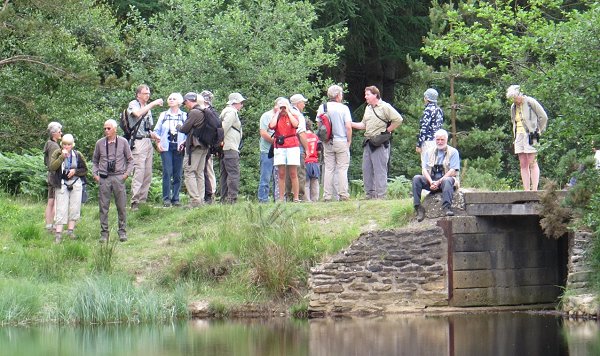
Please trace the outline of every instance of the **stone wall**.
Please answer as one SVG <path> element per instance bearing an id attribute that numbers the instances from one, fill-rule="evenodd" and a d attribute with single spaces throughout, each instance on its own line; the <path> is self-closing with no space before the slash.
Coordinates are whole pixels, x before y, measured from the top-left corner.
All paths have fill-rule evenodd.
<path id="1" fill-rule="evenodd" d="M 441 228 L 430 221 L 411 228 L 389 231 L 370 232 L 362 234 L 351 246 L 312 269 L 309 279 L 310 296 L 309 309 L 310 316 L 318 316 L 342 314 L 370 314 L 399 312 L 408 308 L 423 308 L 429 306 L 447 306 L 447 241 Z"/>

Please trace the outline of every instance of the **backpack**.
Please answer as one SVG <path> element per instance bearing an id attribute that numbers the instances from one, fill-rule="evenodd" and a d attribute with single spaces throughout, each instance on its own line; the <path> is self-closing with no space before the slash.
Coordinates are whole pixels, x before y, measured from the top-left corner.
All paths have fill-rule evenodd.
<path id="1" fill-rule="evenodd" d="M 194 129 L 193 133 L 202 144 L 207 147 L 210 148 L 211 152 L 219 149 L 223 143 L 224 137 L 224 131 L 222 127 L 222 123 L 220 117 L 212 106 L 210 106 L 204 109 L 197 109 L 202 111 L 204 115 L 204 122 L 202 126 Z"/>
<path id="2" fill-rule="evenodd" d="M 119 120 L 119 125 L 121 129 L 123 132 L 123 137 L 128 140 L 131 140 L 132 136 L 132 135 L 138 128 L 143 120 L 145 120 L 145 116 L 141 119 L 132 127 L 129 126 L 129 121 L 128 108 L 126 108 L 121 112 Z"/>
<path id="3" fill-rule="evenodd" d="M 318 116 L 319 120 L 316 134 L 322 142 L 326 143 L 331 140 L 333 135 L 332 130 L 331 120 L 327 114 L 327 103 L 324 103 L 323 106 L 324 112 Z"/>

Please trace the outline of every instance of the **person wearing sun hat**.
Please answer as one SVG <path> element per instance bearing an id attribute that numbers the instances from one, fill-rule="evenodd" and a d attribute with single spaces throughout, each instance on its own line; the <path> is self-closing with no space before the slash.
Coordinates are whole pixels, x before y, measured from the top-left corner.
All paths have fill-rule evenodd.
<path id="1" fill-rule="evenodd" d="M 55 189 L 56 193 L 56 212 L 54 220 L 56 232 L 55 233 L 55 242 L 60 243 L 62 239 L 63 224 L 68 224 L 68 229 L 67 234 L 73 239 L 75 238 L 74 231 L 76 221 L 80 219 L 83 185 L 83 181 L 87 173 L 87 165 L 81 153 L 73 149 L 75 145 L 73 135 L 67 134 L 62 137 L 61 146 L 63 150 L 55 150 L 52 155 L 49 168 L 54 171 L 60 171 L 61 183 L 60 187 Z"/>
<path id="2" fill-rule="evenodd" d="M 511 106 L 511 118 L 513 129 L 515 154 L 517 154 L 520 162 L 520 170 L 524 191 L 532 190 L 537 191 L 540 177 L 540 171 L 536 156 L 537 152 L 537 146 L 540 135 L 546 128 L 548 118 L 546 112 L 537 100 L 523 94 L 519 85 L 511 85 L 507 90 L 506 97 L 514 102 Z"/>
<path id="3" fill-rule="evenodd" d="M 239 93 L 235 92 L 229 95 L 227 105 L 222 111 L 220 116 L 224 133 L 223 153 L 221 157 L 220 172 L 221 203 L 236 203 L 239 190 L 240 176 L 240 161 L 239 148 L 243 133 L 242 132 L 241 121 L 239 117 L 239 113 L 243 106 L 246 99 Z"/>

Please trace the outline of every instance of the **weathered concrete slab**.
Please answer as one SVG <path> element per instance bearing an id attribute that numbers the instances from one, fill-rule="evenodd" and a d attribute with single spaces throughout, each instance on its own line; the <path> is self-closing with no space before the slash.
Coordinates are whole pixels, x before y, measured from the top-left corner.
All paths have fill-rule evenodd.
<path id="1" fill-rule="evenodd" d="M 503 203 L 499 204 L 492 203 L 488 203 L 466 204 L 465 207 L 467 214 L 474 216 L 539 216 L 540 206 L 538 202 L 528 202 L 528 203 L 516 204 Z"/>
<path id="2" fill-rule="evenodd" d="M 464 192 L 464 196 L 465 204 L 511 204 L 525 202 L 539 202 L 542 191 L 502 191 L 498 192 Z"/>
<path id="3" fill-rule="evenodd" d="M 537 239 L 529 238 L 522 234 L 516 233 L 488 233 L 482 232 L 478 234 L 458 234 L 454 235 L 453 248 L 453 252 L 471 252 L 494 251 L 517 251 L 546 250 L 556 249 L 556 241 L 541 237 Z"/>
<path id="4" fill-rule="evenodd" d="M 549 285 L 558 284 L 558 278 L 555 270 L 544 268 L 523 268 L 511 270 L 483 270 L 461 271 L 454 271 L 453 276 L 453 284 L 455 289 L 472 288 L 496 288 L 509 287 L 530 286 Z"/>
<path id="5" fill-rule="evenodd" d="M 539 223 L 539 217 L 530 215 L 521 217 L 517 220 L 516 220 L 510 216 L 482 216 L 478 217 L 474 216 L 457 216 L 452 218 L 452 230 L 453 234 L 460 234 L 479 233 L 483 231 L 488 232 L 506 232 L 508 227 L 518 228 L 521 232 L 531 232 L 540 230 Z"/>
<path id="6" fill-rule="evenodd" d="M 528 304 L 551 303 L 555 303 L 562 290 L 558 286 L 541 285 L 543 286 L 530 286 L 486 288 L 454 289 L 452 299 L 449 301 L 451 306 L 469 307 L 470 306 L 490 306 L 513 305 Z"/>
<path id="7" fill-rule="evenodd" d="M 551 249 L 547 250 L 537 250 L 518 251 L 496 250 L 477 252 L 455 252 L 453 255 L 453 270 L 456 271 L 470 270 L 495 269 L 532 268 L 540 267 L 545 268 L 549 262 L 557 260 L 557 253 L 556 249 Z"/>

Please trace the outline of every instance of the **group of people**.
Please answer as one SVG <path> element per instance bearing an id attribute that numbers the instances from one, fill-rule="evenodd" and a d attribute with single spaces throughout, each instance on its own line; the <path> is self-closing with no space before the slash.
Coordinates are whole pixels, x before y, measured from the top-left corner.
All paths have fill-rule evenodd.
<path id="1" fill-rule="evenodd" d="M 239 114 L 246 99 L 239 93 L 231 93 L 225 108 L 219 114 L 212 106 L 213 94 L 209 91 L 169 94 L 167 101 L 168 109 L 160 114 L 155 125 L 151 109 L 164 104 L 162 99 L 150 100 L 150 87 L 142 84 L 136 88 L 136 98 L 130 102 L 126 111 L 130 136 L 129 140 L 117 134 L 118 121 L 110 119 L 104 123 L 104 137 L 96 142 L 92 160 L 92 174 L 99 187 L 100 239 L 103 243 L 109 239 L 108 213 L 111 197 L 114 197 L 118 213 L 118 234 L 120 242 L 126 241 L 126 214 L 127 198 L 125 182 L 131 175 L 131 210 L 137 210 L 147 199 L 152 177 L 152 165 L 154 146 L 160 154 L 162 163 L 162 198 L 164 207 L 179 206 L 182 177 L 189 197 L 188 208 L 195 208 L 213 201 L 216 190 L 216 179 L 213 167 L 214 147 L 200 140 L 196 133 L 206 128 L 212 118 L 218 116 L 223 132 L 223 141 L 219 150 L 221 203 L 236 203 L 240 181 L 240 155 L 243 133 Z M 271 201 L 271 183 L 275 176 L 277 184 L 273 184 L 273 200 L 278 201 L 318 201 L 320 196 L 319 185 L 320 174 L 319 151 L 323 154 L 323 202 L 349 200 L 348 173 L 353 129 L 364 131 L 362 162 L 363 180 L 366 199 L 381 199 L 386 198 L 391 134 L 403 121 L 402 116 L 388 103 L 382 100 L 379 88 L 367 86 L 364 92 L 366 106 L 361 122 L 353 122 L 350 110 L 343 102 L 343 87 L 333 84 L 327 90 L 327 101 L 319 106 L 314 120 L 318 128 L 325 114 L 330 122 L 330 135 L 323 141 L 312 131 L 312 122 L 303 113 L 308 100 L 301 94 L 277 98 L 272 108 L 261 115 L 259 126 L 260 134 L 260 179 L 257 193 L 259 202 Z M 424 220 L 425 212 L 421 204 L 421 190 L 441 191 L 444 211 L 447 216 L 455 215 L 451 208 L 454 190 L 459 186 L 460 157 L 457 149 L 448 145 L 448 133 L 442 129 L 444 118 L 443 110 L 437 105 L 438 92 L 431 87 L 424 92 L 424 107 L 415 149 L 421 156 L 422 173 L 413 177 L 413 199 L 418 221 Z M 48 126 L 49 138 L 44 149 L 44 157 L 48 170 L 48 204 L 46 210 L 46 228 L 55 232 L 55 242 L 61 242 L 64 224 L 68 224 L 67 234 L 74 238 L 74 226 L 80 215 L 82 190 L 88 167 L 82 155 L 74 149 L 73 135 L 62 135 L 62 127 L 55 121 Z M 522 94 L 519 86 L 513 85 L 507 89 L 507 98 L 512 99 L 511 115 L 513 126 L 515 152 L 519 157 L 524 190 L 537 190 L 539 179 L 535 144 L 546 127 L 547 117 L 541 105 L 534 99 Z"/>
<path id="2" fill-rule="evenodd" d="M 430 88 L 423 94 L 426 106 L 420 122 L 420 130 L 417 143 L 417 151 L 422 153 L 422 174 L 413 177 L 413 202 L 418 221 L 422 221 L 425 217 L 425 211 L 421 204 L 421 194 L 423 189 L 434 192 L 442 191 L 442 206 L 446 216 L 453 216 L 452 201 L 454 191 L 459 185 L 460 156 L 457 150 L 447 144 L 448 133 L 441 128 L 443 120 L 443 114 L 441 110 L 436 104 L 438 94 L 435 90 Z M 523 94 L 519 85 L 512 85 L 507 89 L 506 98 L 513 101 L 510 109 L 512 126 L 514 151 L 519 158 L 522 183 L 525 191 L 537 191 L 540 177 L 540 170 L 537 161 L 537 146 L 541 133 L 545 131 L 548 118 L 546 112 L 536 99 Z"/>
<path id="3" fill-rule="evenodd" d="M 73 135 L 69 134 L 62 135 L 62 125 L 57 122 L 51 122 L 48 126 L 49 138 L 44 147 L 44 162 L 47 168 L 48 198 L 45 214 L 46 229 L 55 235 L 55 243 L 61 243 L 63 236 L 63 227 L 67 224 L 66 234 L 72 239 L 76 238 L 74 231 L 75 225 L 80 217 L 82 198 L 86 176 L 88 171 L 86 162 L 82 154 L 74 149 L 75 144 Z"/>

